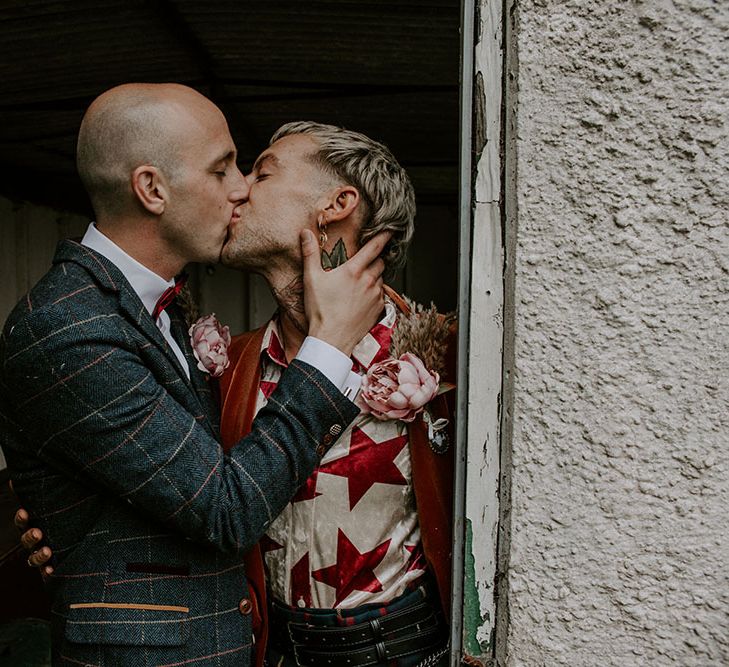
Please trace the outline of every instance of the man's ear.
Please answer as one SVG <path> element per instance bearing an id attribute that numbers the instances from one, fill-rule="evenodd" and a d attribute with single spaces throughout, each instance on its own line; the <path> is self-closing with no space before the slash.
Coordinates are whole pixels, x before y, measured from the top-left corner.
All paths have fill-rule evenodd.
<path id="1" fill-rule="evenodd" d="M 348 219 L 351 216 L 357 211 L 361 201 L 360 195 L 358 191 L 354 186 L 348 185 L 344 185 L 338 187 L 330 193 L 323 209 L 323 223 L 328 224 Z"/>
<path id="2" fill-rule="evenodd" d="M 132 172 L 131 179 L 132 190 L 135 196 L 143 207 L 151 213 L 157 215 L 163 214 L 165 209 L 168 197 L 167 185 L 163 176 L 156 167 L 149 165 L 141 165 Z"/>

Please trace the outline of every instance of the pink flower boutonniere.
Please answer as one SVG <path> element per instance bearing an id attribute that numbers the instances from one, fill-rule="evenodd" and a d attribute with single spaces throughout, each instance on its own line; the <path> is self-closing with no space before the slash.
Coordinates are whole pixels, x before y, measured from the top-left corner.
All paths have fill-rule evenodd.
<path id="1" fill-rule="evenodd" d="M 202 371 L 208 373 L 213 377 L 220 377 L 229 365 L 228 348 L 231 342 L 229 327 L 221 325 L 214 313 L 198 319 L 190 328 L 188 332 L 190 336 L 192 349 L 195 357 L 198 361 L 197 367 Z"/>
<path id="2" fill-rule="evenodd" d="M 409 311 L 400 314 L 392 338 L 390 351 L 393 356 L 370 367 L 362 380 L 362 386 L 357 402 L 362 411 L 381 421 L 397 419 L 406 422 L 413 422 L 420 413 L 426 426 L 431 449 L 438 454 L 446 452 L 450 446 L 446 427 L 450 421 L 445 418 L 434 419 L 428 404 L 438 395 L 454 389 L 454 385 L 440 381 L 440 373 L 445 370 L 445 358 L 450 325 L 454 322 L 454 315 L 440 315 L 433 304 L 428 309 L 405 298 Z"/>
<path id="3" fill-rule="evenodd" d="M 425 405 L 435 397 L 439 388 L 439 377 L 438 373 L 428 371 L 418 357 L 410 353 L 405 353 L 398 359 L 391 358 L 372 365 L 362 380 L 362 388 L 359 396 L 363 412 L 372 414 L 378 420 L 387 420 L 396 419 L 406 422 L 412 422 L 423 409 Z"/>

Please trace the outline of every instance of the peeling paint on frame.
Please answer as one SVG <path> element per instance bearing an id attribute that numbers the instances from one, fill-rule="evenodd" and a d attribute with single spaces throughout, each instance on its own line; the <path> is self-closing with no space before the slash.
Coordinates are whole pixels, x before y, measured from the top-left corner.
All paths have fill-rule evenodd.
<path id="1" fill-rule="evenodd" d="M 458 418 L 456 433 L 457 461 L 454 507 L 455 529 L 451 656 L 449 665 L 484 665 L 491 662 L 495 612 L 496 561 L 499 512 L 500 436 L 504 316 L 504 255 L 502 226 L 501 177 L 502 1 L 466 0 L 462 5 L 461 173 L 459 203 L 460 229 L 459 287 Z"/>
<path id="2" fill-rule="evenodd" d="M 484 615 L 481 611 L 481 607 L 476 579 L 475 559 L 473 553 L 473 530 L 471 520 L 466 521 L 465 549 L 464 598 L 463 610 L 464 618 L 464 640 L 463 644 L 465 652 L 470 655 L 482 655 L 488 653 L 490 645 L 489 641 L 479 642 L 477 635 L 477 629 L 489 623 L 488 611 Z"/>
<path id="3" fill-rule="evenodd" d="M 471 195 L 472 217 L 470 267 L 468 375 L 467 440 L 465 456 L 465 537 L 462 640 L 464 654 L 472 660 L 488 662 L 492 656 L 492 638 L 495 620 L 495 596 L 496 562 L 499 510 L 500 438 L 504 319 L 504 258 L 501 191 L 502 35 L 502 2 L 481 0 L 478 13 L 479 19 L 478 41 L 474 49 L 473 103 L 472 108 L 474 131 L 472 148 L 476 163 Z"/>

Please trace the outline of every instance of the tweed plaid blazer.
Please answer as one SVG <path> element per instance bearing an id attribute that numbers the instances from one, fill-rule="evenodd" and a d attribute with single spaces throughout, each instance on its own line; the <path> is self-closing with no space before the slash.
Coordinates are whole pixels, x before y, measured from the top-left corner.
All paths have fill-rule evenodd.
<path id="1" fill-rule="evenodd" d="M 330 433 L 347 427 L 359 410 L 310 365 L 294 361 L 268 405 L 255 421 L 251 434 L 225 454 L 217 441 L 217 410 L 204 377 L 197 370 L 180 312 L 171 312 L 173 334 L 187 355 L 191 373 L 190 381 L 131 286 L 112 262 L 76 242 L 61 241 L 51 269 L 11 313 L 0 340 L 0 438 L 19 497 L 45 535 L 55 554 L 55 571 L 47 586 L 52 599 L 53 665 L 249 665 L 251 650 L 251 612 L 242 554 L 253 546 L 312 470 L 332 440 Z"/>

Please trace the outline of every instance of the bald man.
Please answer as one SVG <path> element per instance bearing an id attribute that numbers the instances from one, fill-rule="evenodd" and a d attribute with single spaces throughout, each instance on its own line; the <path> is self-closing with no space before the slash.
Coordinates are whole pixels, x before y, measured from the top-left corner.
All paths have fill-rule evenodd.
<path id="1" fill-rule="evenodd" d="M 53 665 L 249 665 L 252 613 L 242 555 L 256 542 L 328 450 L 328 445 L 359 413 L 344 393 L 352 388 L 350 352 L 383 306 L 379 255 L 387 238 L 375 238 L 345 265 L 325 275 L 320 266 L 317 245 L 308 229 L 302 235 L 306 311 L 310 334 L 250 432 L 225 455 L 218 444 L 217 409 L 191 350 L 181 311 L 165 296 L 176 292 L 175 278 L 189 261 L 216 261 L 250 187 L 236 166 L 236 149 L 221 111 L 199 93 L 180 85 L 134 85 L 116 87 L 97 98 L 84 116 L 78 139 L 78 168 L 97 215 L 81 242 L 60 242 L 51 269 L 11 313 L 0 340 L 0 439 L 20 499 L 43 531 L 55 555 L 55 570 L 47 586 L 52 598 Z"/>

